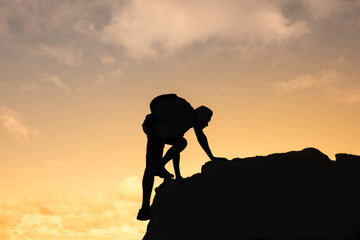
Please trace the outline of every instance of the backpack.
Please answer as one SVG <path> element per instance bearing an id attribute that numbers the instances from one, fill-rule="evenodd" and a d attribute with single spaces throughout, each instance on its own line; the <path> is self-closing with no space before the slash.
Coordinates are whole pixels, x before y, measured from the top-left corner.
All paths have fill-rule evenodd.
<path id="1" fill-rule="evenodd" d="M 184 99 L 179 97 L 175 94 L 164 94 L 166 95 L 161 95 L 153 99 L 150 104 L 150 110 L 154 117 L 160 120 L 167 120 L 187 117 L 186 115 L 192 114 L 193 110 L 194 110 L 192 106 Z"/>
<path id="2" fill-rule="evenodd" d="M 183 134 L 191 127 L 193 123 L 193 119 L 194 109 L 185 99 L 179 97 L 175 94 L 164 94 L 166 95 L 161 95 L 153 99 L 150 104 L 150 108 L 152 115 L 156 120 L 156 124 L 155 128 L 158 135 L 164 138 L 168 139 L 176 137 Z"/>

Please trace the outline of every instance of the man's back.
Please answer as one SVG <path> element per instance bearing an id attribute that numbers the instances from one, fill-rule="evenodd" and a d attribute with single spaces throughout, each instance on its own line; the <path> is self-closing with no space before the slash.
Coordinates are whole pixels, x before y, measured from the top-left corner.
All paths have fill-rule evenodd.
<path id="1" fill-rule="evenodd" d="M 153 126 L 156 134 L 160 137 L 166 140 L 171 140 L 183 136 L 186 131 L 193 127 L 194 119 L 194 108 L 184 99 L 179 97 L 175 94 L 167 94 L 165 95 L 161 95 L 153 99 L 150 104 L 150 108 L 155 121 L 154 122 L 155 126 Z"/>

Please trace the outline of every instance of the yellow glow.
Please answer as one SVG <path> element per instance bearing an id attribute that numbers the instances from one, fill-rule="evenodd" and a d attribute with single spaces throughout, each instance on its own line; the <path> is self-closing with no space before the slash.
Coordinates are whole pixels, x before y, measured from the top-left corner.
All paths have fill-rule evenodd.
<path id="1" fill-rule="evenodd" d="M 73 2 L 62 1 L 55 5 L 37 2 L 4 0 L 0 12 L 0 196 L 0 239 L 8 240 L 29 239 L 39 240 L 142 239 L 147 224 L 134 219 L 141 204 L 141 182 L 145 164 L 146 137 L 140 126 L 149 110 L 149 103 L 155 96 L 166 93 L 175 93 L 189 101 L 194 108 L 204 104 L 214 111 L 213 118 L 205 132 L 214 156 L 230 158 L 263 155 L 315 147 L 333 159 L 336 153 L 343 152 L 359 155 L 360 112 L 359 25 L 359 4 L 355 2 L 334 1 L 314 4 L 315 1 L 303 1 L 295 6 L 267 1 L 205 1 L 147 1 L 133 0 L 124 4 L 113 1 Z M 182 176 L 187 177 L 201 171 L 201 166 L 208 160 L 191 129 L 186 135 L 188 146 L 181 156 Z M 172 162 L 166 168 L 173 172 Z M 155 185 L 162 183 L 158 178 Z"/>

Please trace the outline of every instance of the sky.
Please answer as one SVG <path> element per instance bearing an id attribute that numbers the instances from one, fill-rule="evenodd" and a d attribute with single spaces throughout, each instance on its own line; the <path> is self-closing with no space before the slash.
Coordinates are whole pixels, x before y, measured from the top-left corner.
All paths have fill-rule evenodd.
<path id="1" fill-rule="evenodd" d="M 196 107 L 204 105 L 212 109 L 215 114 L 205 132 L 214 155 L 227 158 L 248 157 L 315 147 L 333 159 L 340 152 L 360 155 L 358 140 L 360 136 L 360 6 L 360 0 L 331 0 L 323 1 L 301 0 L 256 0 L 252 1 L 230 0 L 151 0 L 92 0 L 0 0 L 0 238 L 6 240 L 90 240 L 117 239 L 128 240 L 141 239 L 148 223 L 135 220 L 141 201 L 141 181 L 145 163 L 146 136 L 142 131 L 141 125 L 146 115 L 150 113 L 149 104 L 154 97 L 166 93 L 175 93 Z M 208 159 L 191 131 L 185 134 L 189 145 L 181 155 L 182 176 L 188 177 L 201 171 L 201 167 Z M 171 163 L 166 168 L 173 171 Z"/>

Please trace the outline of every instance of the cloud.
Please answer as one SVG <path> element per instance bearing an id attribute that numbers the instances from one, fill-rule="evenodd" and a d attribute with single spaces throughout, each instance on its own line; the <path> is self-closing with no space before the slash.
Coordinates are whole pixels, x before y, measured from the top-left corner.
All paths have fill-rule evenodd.
<path id="1" fill-rule="evenodd" d="M 82 62 L 82 50 L 76 47 L 71 45 L 65 46 L 53 46 L 42 44 L 37 46 L 34 50 L 35 53 L 53 58 L 60 62 L 70 66 L 80 66 Z"/>
<path id="2" fill-rule="evenodd" d="M 340 56 L 332 63 L 335 65 L 342 66 L 348 64 L 347 61 L 344 56 Z"/>
<path id="3" fill-rule="evenodd" d="M 123 46 L 130 57 L 137 59 L 152 57 L 162 54 L 170 54 L 196 43 L 207 44 L 215 42 L 225 48 L 231 46 L 232 49 L 241 49 L 250 47 L 249 44 L 269 45 L 275 42 L 280 42 L 301 37 L 309 33 L 308 25 L 302 21 L 291 22 L 282 14 L 281 7 L 273 2 L 260 0 L 256 1 L 207 1 L 205 5 L 203 1 L 167 1 L 163 0 L 149 1 L 133 0 L 127 6 L 126 10 L 122 9 L 104 29 L 102 38 L 105 42 Z"/>
<path id="4" fill-rule="evenodd" d="M 346 89 L 337 89 L 337 88 L 329 90 L 330 99 L 336 102 L 339 102 L 351 104 L 356 104 L 360 103 L 360 87 L 354 87 L 356 88 Z"/>
<path id="5" fill-rule="evenodd" d="M 42 58 L 51 58 L 68 66 L 79 66 L 87 64 L 99 59 L 103 64 L 115 64 L 115 60 L 133 63 L 137 60 L 152 59 L 158 57 L 169 57 L 193 56 L 198 53 L 205 53 L 201 57 L 217 54 L 231 54 L 242 59 L 247 59 L 277 47 L 290 46 L 289 51 L 293 51 L 292 43 L 310 34 L 315 26 L 315 21 L 329 18 L 336 14 L 346 14 L 359 2 L 335 0 L 323 1 L 299 0 L 289 1 L 277 0 L 273 1 L 259 0 L 249 1 L 227 0 L 222 1 L 216 0 L 196 0 L 192 1 L 160 0 L 147 1 L 139 0 L 122 0 L 118 1 L 106 0 L 101 1 L 71 0 L 64 0 L 60 2 L 36 0 L 31 1 L 21 0 L 16 1 L 2 0 L 0 10 L 0 37 L 2 41 L 0 48 L 14 59 L 30 60 Z M 350 12 L 347 22 L 352 25 L 359 21 L 356 12 Z M 98 78 L 100 83 L 107 77 L 103 75 Z M 294 18 L 291 11 L 298 13 Z M 344 18 L 331 18 L 335 21 Z"/>
<path id="6" fill-rule="evenodd" d="M 312 74 L 302 75 L 290 80 L 286 81 L 277 82 L 274 86 L 284 91 L 288 92 L 300 90 L 305 89 L 317 88 L 321 88 L 336 84 L 339 82 L 340 78 L 338 74 L 335 70 L 325 70 L 320 73 L 321 74 L 314 75 Z"/>
<path id="7" fill-rule="evenodd" d="M 98 196 L 70 196 L 63 193 L 50 193 L 28 195 L 20 204 L 13 204 L 10 206 L 0 205 L 0 239 L 8 240 L 31 239 L 42 239 L 46 237 L 48 239 L 99 239 L 130 240 L 141 239 L 145 232 L 147 222 L 140 222 L 136 220 L 136 215 L 141 201 L 135 201 L 124 198 L 115 193 L 100 197 Z M 129 190 L 133 184 L 139 184 L 137 177 L 129 177 L 120 184 L 120 189 L 125 189 Z"/>
<path id="8" fill-rule="evenodd" d="M 47 73 L 43 73 L 42 75 L 41 73 L 41 81 L 46 83 L 50 83 L 63 90 L 68 91 L 69 89 L 69 88 L 61 79 L 58 75 L 51 75 Z"/>
<path id="9" fill-rule="evenodd" d="M 333 16 L 333 15 L 343 11 L 349 5 L 345 2 L 347 1 L 339 0 L 334 0 L 320 1 L 306 0 L 302 0 L 303 3 L 309 12 L 310 12 L 311 16 L 317 19 L 326 18 Z"/>
<path id="10" fill-rule="evenodd" d="M 21 114 L 5 106 L 1 106 L 0 109 L 0 122 L 3 128 L 8 131 L 9 134 L 15 138 L 19 140 L 23 140 L 27 141 L 31 136 L 36 136 L 38 132 L 30 128 L 23 123 L 23 118 Z"/>
<path id="11" fill-rule="evenodd" d="M 342 74 L 335 70 L 324 70 L 317 74 L 313 74 L 301 75 L 293 79 L 286 81 L 281 81 L 271 85 L 272 86 L 285 92 L 292 92 L 304 90 L 316 89 L 323 94 L 327 101 L 339 102 L 340 103 L 356 104 L 360 103 L 360 88 L 358 85 L 356 77 L 353 77 Z M 340 57 L 333 63 L 337 65 L 346 63 L 343 57 Z"/>
<path id="12" fill-rule="evenodd" d="M 26 82 L 21 82 L 15 83 L 20 90 L 25 91 L 32 91 L 36 90 L 40 88 L 40 85 L 38 81 L 30 80 L 32 81 Z"/>
<path id="13" fill-rule="evenodd" d="M 116 59 L 112 57 L 108 56 L 102 56 L 104 57 L 100 57 L 101 62 L 104 64 L 111 64 L 116 63 Z"/>
<path id="14" fill-rule="evenodd" d="M 141 185 L 142 185 L 141 182 L 137 176 L 126 177 L 119 185 L 119 188 L 118 188 L 120 196 L 121 196 L 126 199 L 139 200 L 141 199 L 141 192 L 142 194 Z"/>
<path id="15" fill-rule="evenodd" d="M 67 85 L 61 78 L 61 77 L 55 74 L 51 74 L 44 72 L 38 75 L 36 80 L 34 80 L 22 79 L 18 81 L 10 82 L 5 82 L 2 84 L 0 84 L 0 87 L 7 88 L 14 88 L 18 90 L 25 91 L 33 91 L 45 88 L 47 84 L 48 85 L 51 85 L 56 87 L 61 90 L 65 91 L 69 91 L 70 89 Z"/>
<path id="16" fill-rule="evenodd" d="M 125 64 L 124 66 L 120 66 L 113 70 L 107 73 L 103 74 L 99 74 L 96 81 L 93 85 L 95 87 L 111 82 L 118 81 L 121 79 L 124 72 L 124 70 L 122 69 L 126 68 Z"/>
<path id="17" fill-rule="evenodd" d="M 1 1 L 0 14 L 0 37 L 2 41 L 1 47 L 7 51 L 11 51 L 12 56 L 23 56 L 29 53 L 53 58 L 62 63 L 71 66 L 80 66 L 83 62 L 83 54 L 97 44 L 97 38 L 96 33 L 108 23 L 112 7 L 116 7 L 119 3 L 110 0 L 96 1 L 77 0 L 49 1 L 35 0 L 31 1 L 21 0 L 15 1 L 5 0 Z"/>
<path id="18" fill-rule="evenodd" d="M 73 40 L 78 39 L 79 35 L 88 35 L 99 30 L 108 23 L 112 8 L 120 6 L 122 1 L 115 2 L 111 0 L 95 1 L 78 0 L 74 1 L 70 0 L 56 1 L 50 1 L 34 0 L 30 2 L 26 0 L 19 0 L 15 1 L 9 0 L 4 0 L 1 2 L 2 6 L 0 10 L 2 22 L 0 33 L 14 40 L 52 42 L 66 42 L 68 39 Z"/>
<path id="19" fill-rule="evenodd" d="M 272 1 L 260 0 L 248 1 L 228 0 L 224 1 L 212 0 L 207 1 L 199 0 L 190 1 L 160 0 L 147 1 L 139 0 L 104 1 L 68 0 L 57 2 L 36 0 L 32 1 L 20 0 L 16 1 L 4 0 L 0 9 L 0 36 L 6 49 L 18 50 L 19 54 L 23 54 L 24 50 L 40 56 L 51 57 L 64 64 L 71 66 L 83 65 L 89 56 L 99 58 L 104 63 L 114 63 L 114 58 L 106 57 L 114 47 L 120 49 L 119 54 L 127 54 L 123 58 L 142 59 L 173 55 L 193 47 L 206 49 L 208 51 L 225 51 L 234 52 L 241 56 L 268 49 L 277 44 L 284 44 L 310 34 L 313 19 L 322 19 L 330 17 L 336 14 L 344 14 L 346 10 L 353 9 L 359 1 L 330 0 L 326 1 L 299 0 L 291 1 Z M 295 5 L 291 9 L 302 9 L 294 18 L 288 11 L 287 5 Z"/>

